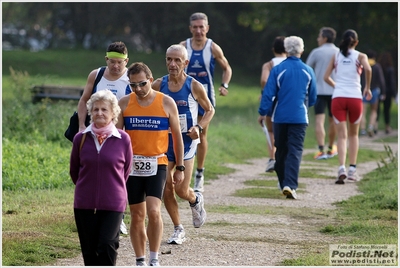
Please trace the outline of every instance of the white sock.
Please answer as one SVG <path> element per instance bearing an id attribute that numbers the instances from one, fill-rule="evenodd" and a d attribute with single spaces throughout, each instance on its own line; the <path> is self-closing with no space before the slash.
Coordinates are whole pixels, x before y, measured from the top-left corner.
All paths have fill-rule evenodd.
<path id="1" fill-rule="evenodd" d="M 178 229 L 179 227 L 179 229 L 183 229 L 183 225 L 181 224 L 174 226 L 174 229 Z"/>
<path id="2" fill-rule="evenodd" d="M 158 252 L 150 251 L 150 260 L 154 259 L 158 259 Z"/>

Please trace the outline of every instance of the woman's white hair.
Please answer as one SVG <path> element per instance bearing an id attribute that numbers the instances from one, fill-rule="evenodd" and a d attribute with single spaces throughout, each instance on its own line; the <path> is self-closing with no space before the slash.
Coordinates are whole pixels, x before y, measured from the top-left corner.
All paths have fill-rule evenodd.
<path id="1" fill-rule="evenodd" d="M 289 55 L 294 55 L 301 54 L 304 50 L 304 44 L 303 39 L 297 36 L 289 36 L 291 37 L 286 37 L 284 40 L 284 44 L 285 50 L 288 54 Z"/>
<path id="2" fill-rule="evenodd" d="M 98 91 L 92 95 L 88 101 L 86 107 L 87 105 L 88 114 L 91 115 L 91 112 L 93 108 L 93 104 L 98 101 L 109 102 L 111 106 L 111 110 L 113 114 L 112 122 L 115 124 L 118 122 L 118 117 L 121 111 L 121 109 L 118 103 L 118 101 L 116 97 L 110 90 L 107 89 Z"/>

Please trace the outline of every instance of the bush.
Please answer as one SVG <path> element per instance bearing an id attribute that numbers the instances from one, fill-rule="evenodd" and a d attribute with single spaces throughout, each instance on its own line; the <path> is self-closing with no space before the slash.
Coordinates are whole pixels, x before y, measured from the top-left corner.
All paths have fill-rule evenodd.
<path id="1" fill-rule="evenodd" d="M 77 103 L 72 101 L 67 102 L 63 101 L 55 102 L 45 98 L 41 103 L 33 104 L 30 89 L 33 81 L 26 72 L 16 72 L 11 69 L 11 83 L 8 84 L 7 92 L 9 97 L 2 100 L 3 108 L 3 123 L 2 152 L 3 158 L 2 165 L 2 190 L 48 189 L 61 188 L 72 184 L 69 174 L 69 155 L 71 148 L 71 142 L 64 137 L 64 132 L 69 122 L 69 118 L 76 107 Z"/>
<path id="2" fill-rule="evenodd" d="M 3 138 L 3 156 L 2 177 L 2 189 L 14 191 L 31 189 L 50 189 L 70 187 L 72 184 L 69 174 L 69 150 L 51 143 L 22 143 Z"/>

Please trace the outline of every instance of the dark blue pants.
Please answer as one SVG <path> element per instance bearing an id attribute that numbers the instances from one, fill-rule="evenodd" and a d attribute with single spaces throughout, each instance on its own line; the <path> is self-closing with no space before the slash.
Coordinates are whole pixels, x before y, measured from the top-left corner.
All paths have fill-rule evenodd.
<path id="1" fill-rule="evenodd" d="M 275 159 L 276 159 L 275 168 L 281 188 L 287 186 L 295 190 L 298 188 L 298 178 L 303 149 L 304 140 L 306 132 L 307 124 L 287 124 L 273 123 L 273 129 L 275 142 L 274 144 L 276 148 Z"/>
<path id="2" fill-rule="evenodd" d="M 86 266 L 116 266 L 117 250 L 119 247 L 119 243 L 120 225 L 122 220 L 123 212 L 106 211 L 102 210 L 94 212 L 94 210 L 80 209 L 74 209 L 75 220 L 79 237 L 84 264 Z"/>

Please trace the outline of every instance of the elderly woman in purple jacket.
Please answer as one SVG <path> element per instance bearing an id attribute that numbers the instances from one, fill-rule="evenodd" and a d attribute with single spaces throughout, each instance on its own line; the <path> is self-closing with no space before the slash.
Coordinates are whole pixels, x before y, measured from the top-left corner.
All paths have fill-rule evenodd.
<path id="1" fill-rule="evenodd" d="M 115 126 L 120 110 L 117 99 L 110 90 L 102 90 L 93 94 L 87 103 L 87 109 L 91 119 L 91 124 L 83 131 L 75 135 L 73 142 L 73 146 L 70 158 L 70 175 L 75 186 L 74 203 L 74 213 L 83 257 L 85 265 L 105 266 L 115 266 L 119 244 L 120 225 L 127 202 L 126 182 L 130 173 L 132 162 L 132 150 L 130 137 L 122 130 L 118 130 Z"/>

